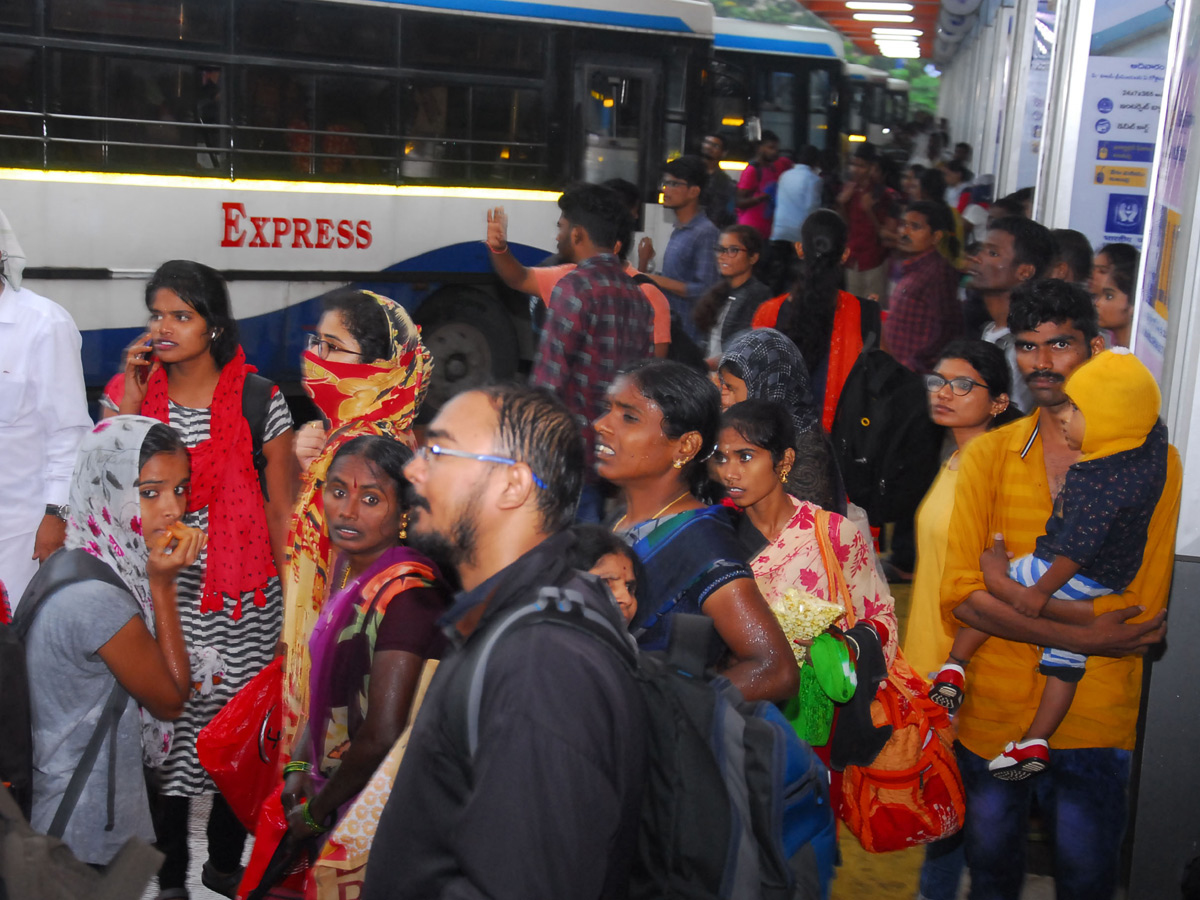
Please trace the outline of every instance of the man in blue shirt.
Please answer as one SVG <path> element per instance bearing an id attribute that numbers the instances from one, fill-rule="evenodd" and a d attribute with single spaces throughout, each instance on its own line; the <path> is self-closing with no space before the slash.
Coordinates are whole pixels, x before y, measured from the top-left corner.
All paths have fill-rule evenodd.
<path id="1" fill-rule="evenodd" d="M 709 176 L 703 160 L 695 156 L 683 156 L 667 162 L 663 168 L 662 206 L 675 212 L 677 221 L 663 256 L 660 274 L 647 275 L 667 296 L 673 315 L 677 315 L 687 335 L 699 343 L 704 338 L 691 317 L 694 304 L 720 277 L 717 267 L 716 248 L 721 233 L 705 214 L 700 205 L 700 196 Z M 639 244 L 639 270 L 644 273 L 655 253 L 652 240 L 646 236 Z"/>
<path id="2" fill-rule="evenodd" d="M 797 156 L 797 165 L 780 175 L 775 201 L 776 205 L 768 252 L 770 283 L 777 293 L 790 287 L 792 264 L 796 258 L 794 247 L 800 240 L 800 229 L 807 216 L 820 206 L 822 182 L 819 172 L 820 151 L 812 145 L 805 145 Z"/>

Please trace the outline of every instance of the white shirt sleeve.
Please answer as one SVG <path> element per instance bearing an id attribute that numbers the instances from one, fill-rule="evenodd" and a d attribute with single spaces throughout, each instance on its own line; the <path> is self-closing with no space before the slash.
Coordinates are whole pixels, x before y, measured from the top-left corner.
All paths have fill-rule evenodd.
<path id="1" fill-rule="evenodd" d="M 37 406 L 46 434 L 44 469 L 45 503 L 60 505 L 68 503 L 70 485 L 79 445 L 93 424 L 88 414 L 81 358 L 81 336 L 74 323 L 67 318 L 55 316 L 49 321 L 43 335 L 45 345 L 35 349 L 34 384 L 38 399 Z"/>

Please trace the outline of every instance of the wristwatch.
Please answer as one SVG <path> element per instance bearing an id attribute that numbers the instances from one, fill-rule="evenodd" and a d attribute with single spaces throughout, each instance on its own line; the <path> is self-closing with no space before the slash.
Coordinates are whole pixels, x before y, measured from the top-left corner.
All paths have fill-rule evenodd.
<path id="1" fill-rule="evenodd" d="M 54 516 L 65 521 L 69 518 L 70 509 L 68 505 L 47 504 L 45 508 L 45 514 Z"/>

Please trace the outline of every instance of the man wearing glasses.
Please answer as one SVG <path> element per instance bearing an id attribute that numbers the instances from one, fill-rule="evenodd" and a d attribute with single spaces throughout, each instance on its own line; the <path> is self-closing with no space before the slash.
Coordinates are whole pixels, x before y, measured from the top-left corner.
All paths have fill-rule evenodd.
<path id="1" fill-rule="evenodd" d="M 638 687 L 619 656 L 586 633 L 544 621 L 505 629 L 503 638 L 490 641 L 509 612 L 533 602 L 542 586 L 554 585 L 575 592 L 587 609 L 624 628 L 615 604 L 598 583 L 568 568 L 574 537 L 565 531 L 572 521 L 584 469 L 582 442 L 573 415 L 547 393 L 527 387 L 502 386 L 461 393 L 444 406 L 425 433 L 428 442 L 404 471 L 411 483 L 409 541 L 414 547 L 455 565 L 463 588 L 442 621 L 453 647 L 443 657 L 414 723 L 410 743 L 381 816 L 365 878 L 363 900 L 426 900 L 430 898 L 618 898 L 627 896 L 630 863 L 635 856 L 645 763 L 645 713 Z M 471 696 L 478 696 L 477 715 L 468 713 Z M 483 664 L 486 677 L 479 683 L 472 677 Z"/>
<path id="2" fill-rule="evenodd" d="M 694 323 L 691 313 L 695 302 L 720 278 L 714 251 L 719 239 L 719 231 L 700 206 L 701 193 L 708 180 L 708 173 L 704 161 L 696 156 L 682 156 L 670 161 L 663 167 L 662 206 L 675 212 L 676 224 L 663 255 L 660 273 L 647 275 L 666 294 L 672 310 L 690 339 L 699 342 L 705 337 Z M 639 270 L 645 273 L 655 252 L 651 238 L 645 236 L 639 244 Z"/>

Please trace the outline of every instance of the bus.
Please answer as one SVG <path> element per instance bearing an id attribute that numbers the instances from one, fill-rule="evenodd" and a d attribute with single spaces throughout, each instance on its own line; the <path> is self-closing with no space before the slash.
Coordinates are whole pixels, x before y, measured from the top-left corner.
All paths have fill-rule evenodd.
<path id="1" fill-rule="evenodd" d="M 670 227 L 657 203 L 661 161 L 698 147 L 704 132 L 717 129 L 748 160 L 748 141 L 761 127 L 779 132 L 788 150 L 809 142 L 833 149 L 845 124 L 841 118 L 842 42 L 836 32 L 715 20 L 709 0 L 380 0 L 6 0 L 0 7 L 0 204 L 27 254 L 26 285 L 66 307 L 83 333 L 83 364 L 88 390 L 98 394 L 145 320 L 141 284 L 165 259 L 193 258 L 226 276 L 249 360 L 295 395 L 306 329 L 319 319 L 319 297 L 347 284 L 391 296 L 412 312 L 436 361 L 429 406 L 490 377 L 508 378 L 527 367 L 534 350 L 528 298 L 506 289 L 494 276 L 483 239 L 487 208 L 506 207 L 513 251 L 527 265 L 542 261 L 553 246 L 558 195 L 571 181 L 623 178 L 636 184 L 646 203 L 639 227 L 663 246 Z"/>
<path id="2" fill-rule="evenodd" d="M 846 96 L 844 119 L 844 129 L 849 143 L 869 142 L 878 145 L 885 143 L 887 97 L 886 92 L 888 77 L 885 71 L 858 64 L 846 64 L 844 74 L 844 91 Z"/>
<path id="3" fill-rule="evenodd" d="M 781 151 L 792 154 L 808 143 L 824 151 L 839 151 L 842 124 L 839 99 L 842 80 L 844 45 L 839 33 L 825 29 L 760 23 L 728 18 L 714 19 L 714 53 L 709 68 L 711 79 L 708 131 L 724 137 L 730 168 L 739 167 L 751 158 L 753 138 L 765 130 L 779 135 Z"/>
<path id="4" fill-rule="evenodd" d="M 884 114 L 885 134 L 891 134 L 908 122 L 909 116 L 909 99 L 910 85 L 908 81 L 894 77 L 888 77 L 886 84 L 885 115 Z"/>

